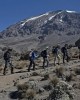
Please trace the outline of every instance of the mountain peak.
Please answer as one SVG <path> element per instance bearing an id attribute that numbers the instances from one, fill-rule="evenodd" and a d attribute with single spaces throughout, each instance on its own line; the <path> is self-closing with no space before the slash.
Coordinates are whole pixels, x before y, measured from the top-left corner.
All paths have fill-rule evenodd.
<path id="1" fill-rule="evenodd" d="M 78 13 L 75 11 L 66 10 L 66 12 L 71 13 Z"/>
<path id="2" fill-rule="evenodd" d="M 23 22 L 21 25 L 22 26 L 26 25 L 24 24 L 30 21 L 32 21 L 44 16 L 46 16 L 50 13 L 44 13 L 46 14 L 42 14 L 38 16 L 30 18 L 25 21 L 20 21 Z"/>
<path id="3" fill-rule="evenodd" d="M 80 14 L 77 14 L 76 11 L 64 10 L 66 11 L 62 10 L 56 10 L 58 11 L 53 11 L 42 14 L 38 16 L 32 17 L 28 19 L 26 19 L 17 23 L 14 25 L 12 25 L 5 30 L 1 32 L 0 37 L 12 37 L 23 36 L 29 34 L 34 34 L 32 33 L 39 34 L 39 33 L 42 34 L 46 31 L 46 33 L 50 33 L 51 30 L 51 33 L 55 33 L 55 31 L 61 32 L 65 31 L 66 34 L 66 32 L 70 33 L 72 32 L 67 32 L 71 30 L 70 28 L 74 29 L 73 30 L 73 33 L 75 33 L 78 31 L 74 32 L 76 27 L 76 31 L 78 29 L 79 32 L 80 20 L 79 22 L 80 18 Z"/>
<path id="4" fill-rule="evenodd" d="M 19 47 L 23 48 L 27 48 L 26 47 L 30 49 L 30 48 L 35 47 L 35 48 L 37 47 L 42 48 L 48 45 L 51 46 L 58 44 L 61 44 L 62 45 L 66 43 L 74 43 L 80 36 L 80 13 L 76 13 L 75 11 L 63 10 L 58 10 L 56 11 L 48 12 L 44 14 L 42 14 L 38 16 L 32 17 L 28 19 L 26 19 L 17 23 L 13 25 L 12 25 L 5 30 L 0 33 L 0 38 L 3 38 L 3 45 L 4 43 L 6 46 L 6 42 L 4 42 L 5 39 L 8 39 L 8 45 L 13 46 L 13 44 L 16 49 L 20 48 Z M 28 46 L 25 46 L 26 45 Z"/>

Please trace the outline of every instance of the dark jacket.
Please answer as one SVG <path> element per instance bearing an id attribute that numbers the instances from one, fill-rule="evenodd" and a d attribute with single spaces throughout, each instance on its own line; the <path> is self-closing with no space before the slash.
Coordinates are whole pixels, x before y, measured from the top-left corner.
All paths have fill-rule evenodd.
<path id="1" fill-rule="evenodd" d="M 62 51 L 63 54 L 68 55 L 68 52 L 66 47 L 62 47 L 61 51 Z"/>
<path id="2" fill-rule="evenodd" d="M 4 54 L 4 60 L 6 60 L 10 61 L 11 55 L 12 54 L 8 51 L 7 50 Z"/>
<path id="3" fill-rule="evenodd" d="M 43 58 L 47 58 L 47 50 L 43 50 L 41 53 L 41 55 Z"/>

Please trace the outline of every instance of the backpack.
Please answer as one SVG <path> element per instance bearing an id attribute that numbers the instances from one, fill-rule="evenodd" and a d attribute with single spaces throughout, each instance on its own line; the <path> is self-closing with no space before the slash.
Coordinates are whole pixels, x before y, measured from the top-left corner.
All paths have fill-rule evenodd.
<path id="1" fill-rule="evenodd" d="M 30 52 L 29 57 L 30 59 L 34 60 L 36 57 L 34 52 Z"/>
<path id="2" fill-rule="evenodd" d="M 61 50 L 62 53 L 64 53 L 64 47 L 62 47 Z"/>
<path id="3" fill-rule="evenodd" d="M 41 52 L 41 57 L 46 57 L 47 55 L 46 50 L 45 50 Z"/>
<path id="4" fill-rule="evenodd" d="M 53 54 L 57 53 L 58 49 L 57 48 L 53 48 L 52 51 Z"/>
<path id="5" fill-rule="evenodd" d="M 41 57 L 45 56 L 44 55 L 44 51 L 41 52 Z"/>
<path id="6" fill-rule="evenodd" d="M 4 56 L 4 60 L 9 60 L 10 56 L 10 53 L 9 52 L 5 52 L 3 58 Z"/>

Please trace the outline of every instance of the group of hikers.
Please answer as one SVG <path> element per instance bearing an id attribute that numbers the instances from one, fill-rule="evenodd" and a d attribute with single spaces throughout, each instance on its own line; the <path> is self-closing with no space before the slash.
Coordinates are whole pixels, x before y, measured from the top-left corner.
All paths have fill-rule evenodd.
<path id="1" fill-rule="evenodd" d="M 52 51 L 52 53 L 54 57 L 54 67 L 56 64 L 56 60 L 58 60 L 58 64 L 57 62 L 58 66 L 60 63 L 60 54 L 62 51 L 62 56 L 63 62 L 64 64 L 66 59 L 67 63 L 69 61 L 68 48 L 68 44 L 65 44 L 61 49 L 59 45 L 55 46 L 53 46 Z M 42 64 L 43 69 L 46 69 L 44 68 L 49 66 L 49 56 L 48 51 L 49 47 L 47 47 L 42 51 L 41 51 L 40 55 L 43 59 L 43 66 Z M 28 68 L 28 70 L 29 72 L 33 64 L 33 70 L 35 70 L 35 58 L 37 57 L 34 50 L 32 49 L 29 56 L 30 64 Z"/>
<path id="2" fill-rule="evenodd" d="M 41 51 L 40 55 L 38 55 L 36 54 L 34 49 L 31 49 L 30 53 L 29 54 L 29 59 L 30 63 L 28 67 L 28 72 L 30 72 L 32 66 L 33 66 L 33 70 L 35 70 L 35 64 L 36 66 L 35 61 L 35 59 L 39 57 L 42 57 L 43 59 L 43 66 L 42 64 L 43 69 L 44 69 L 49 66 L 49 55 L 48 51 L 49 47 L 47 47 L 42 51 Z M 68 48 L 68 44 L 65 44 L 61 49 L 59 45 L 55 46 L 53 46 L 52 51 L 52 53 L 54 57 L 54 67 L 56 64 L 56 60 L 58 60 L 58 64 L 57 62 L 58 66 L 60 63 L 60 54 L 59 56 L 60 52 L 62 52 L 62 56 L 63 62 L 64 64 L 66 59 L 67 63 L 69 61 Z M 11 55 L 12 49 L 9 48 L 4 54 L 5 66 L 3 71 L 3 75 L 7 74 L 6 73 L 6 69 L 9 65 L 11 69 L 11 74 L 15 73 L 13 71 L 13 66 L 11 58 Z"/>

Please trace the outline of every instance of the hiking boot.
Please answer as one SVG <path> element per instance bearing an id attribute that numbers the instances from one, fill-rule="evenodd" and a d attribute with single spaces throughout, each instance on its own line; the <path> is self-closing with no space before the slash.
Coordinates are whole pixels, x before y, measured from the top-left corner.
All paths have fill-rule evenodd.
<path id="1" fill-rule="evenodd" d="M 15 74 L 13 72 L 10 74 Z"/>
<path id="2" fill-rule="evenodd" d="M 13 70 L 13 66 L 11 69 L 11 74 L 14 74 Z"/>
<path id="3" fill-rule="evenodd" d="M 59 65 L 60 65 L 60 63 L 56 63 Z"/>
<path id="4" fill-rule="evenodd" d="M 28 69 L 28 72 L 30 72 L 30 69 Z"/>
<path id="5" fill-rule="evenodd" d="M 6 68 L 5 66 L 3 73 L 4 76 L 6 73 Z"/>
<path id="6" fill-rule="evenodd" d="M 3 75 L 6 75 L 5 71 L 4 73 L 3 71 Z"/>

